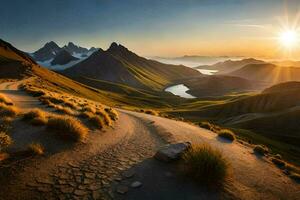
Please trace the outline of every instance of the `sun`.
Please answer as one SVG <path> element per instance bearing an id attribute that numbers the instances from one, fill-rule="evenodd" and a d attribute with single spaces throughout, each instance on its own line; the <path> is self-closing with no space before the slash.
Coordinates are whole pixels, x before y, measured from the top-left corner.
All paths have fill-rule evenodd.
<path id="1" fill-rule="evenodd" d="M 288 30 L 281 32 L 279 35 L 279 41 L 281 44 L 282 45 L 287 48 L 292 48 L 297 45 L 298 39 L 298 33 L 294 30 Z"/>

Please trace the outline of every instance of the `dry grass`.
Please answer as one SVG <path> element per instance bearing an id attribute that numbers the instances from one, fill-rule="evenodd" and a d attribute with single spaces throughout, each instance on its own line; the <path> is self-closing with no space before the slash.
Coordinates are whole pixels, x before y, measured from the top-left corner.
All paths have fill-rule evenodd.
<path id="1" fill-rule="evenodd" d="M 75 115 L 75 110 L 74 112 L 71 108 L 67 107 L 64 107 L 60 105 L 57 105 L 53 108 L 55 109 L 59 112 L 64 114 L 71 115 Z"/>
<path id="2" fill-rule="evenodd" d="M 280 168 L 282 168 L 286 166 L 286 162 L 280 159 L 273 157 L 271 160 L 274 164 Z"/>
<path id="3" fill-rule="evenodd" d="M 114 121 L 118 120 L 119 117 L 117 111 L 111 108 L 106 108 L 104 109 L 106 113 L 107 112 L 110 118 Z"/>
<path id="4" fill-rule="evenodd" d="M 99 129 L 102 129 L 105 125 L 105 124 L 102 118 L 98 116 L 94 116 L 90 118 L 89 121 L 92 125 Z"/>
<path id="5" fill-rule="evenodd" d="M 222 130 L 218 131 L 218 136 L 229 140 L 232 141 L 234 141 L 236 139 L 235 135 L 231 130 L 227 129 L 220 129 Z"/>
<path id="6" fill-rule="evenodd" d="M 112 120 L 109 114 L 106 112 L 102 110 L 97 110 L 96 114 L 103 119 L 103 120 L 105 124 L 105 125 L 110 126 L 112 125 Z"/>
<path id="7" fill-rule="evenodd" d="M 39 126 L 46 125 L 48 121 L 47 117 L 48 115 L 43 111 L 39 109 L 34 109 L 28 112 L 23 115 L 23 119 L 28 121 L 33 125 Z"/>
<path id="8" fill-rule="evenodd" d="M 11 144 L 13 143 L 13 141 L 10 136 L 6 133 L 4 132 L 0 132 L 0 151 L 1 151 L 6 148 Z"/>
<path id="9" fill-rule="evenodd" d="M 268 153 L 269 152 L 267 147 L 266 147 L 262 145 L 255 145 L 254 149 L 253 150 L 254 152 L 260 155 L 264 155 Z"/>
<path id="10" fill-rule="evenodd" d="M 13 103 L 11 99 L 10 99 L 6 96 L 2 94 L 0 94 L 0 103 L 3 103 L 7 105 L 13 105 Z"/>
<path id="11" fill-rule="evenodd" d="M 44 147 L 39 143 L 31 143 L 30 146 L 29 144 L 27 149 L 31 154 L 36 155 L 43 155 L 44 153 Z"/>
<path id="12" fill-rule="evenodd" d="M 0 103 L 0 117 L 14 117 L 18 115 L 19 113 L 19 109 L 17 107 L 13 106 L 7 106 L 6 104 Z"/>
<path id="13" fill-rule="evenodd" d="M 205 122 L 200 122 L 198 125 L 202 128 L 207 129 L 211 131 L 216 132 L 216 133 L 220 131 L 221 129 L 220 127 L 209 122 L 203 121 Z"/>
<path id="14" fill-rule="evenodd" d="M 184 163 L 184 172 L 189 176 L 194 179 L 198 182 L 211 184 L 223 182 L 227 174 L 228 164 L 224 158 L 220 151 L 217 150 L 206 144 L 200 145 L 193 145 L 191 149 L 186 152 L 183 157 Z"/>
<path id="15" fill-rule="evenodd" d="M 296 173 L 292 173 L 288 176 L 297 182 L 300 183 L 300 174 Z"/>
<path id="16" fill-rule="evenodd" d="M 144 112 L 147 114 L 158 116 L 160 114 L 156 111 L 152 110 L 145 110 Z"/>
<path id="17" fill-rule="evenodd" d="M 69 140 L 76 141 L 81 141 L 85 139 L 87 137 L 88 133 L 88 129 L 78 120 L 72 117 L 68 116 L 52 116 L 48 121 L 47 125 L 49 129 L 54 130 L 57 134 L 59 136 L 62 138 Z"/>
<path id="18" fill-rule="evenodd" d="M 95 115 L 93 113 L 86 111 L 79 114 L 79 116 L 83 118 L 91 118 Z"/>

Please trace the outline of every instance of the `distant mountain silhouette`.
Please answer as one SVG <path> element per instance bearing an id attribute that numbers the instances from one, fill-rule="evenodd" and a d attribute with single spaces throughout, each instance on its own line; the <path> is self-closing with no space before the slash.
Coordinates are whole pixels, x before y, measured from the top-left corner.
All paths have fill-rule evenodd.
<path id="1" fill-rule="evenodd" d="M 289 81 L 299 81 L 300 79 L 300 68 L 294 67 L 280 67 L 276 65 L 267 63 L 262 63 L 264 64 L 249 64 L 240 69 L 230 73 L 230 75 L 245 78 L 251 80 L 268 82 L 268 83 L 272 84 Z"/>
<path id="2" fill-rule="evenodd" d="M 57 54 L 53 60 L 52 59 L 51 65 L 64 65 L 70 62 L 76 60 L 80 60 L 77 58 L 72 56 L 69 52 L 64 49 L 62 50 Z"/>
<path id="3" fill-rule="evenodd" d="M 249 59 L 235 60 L 227 60 L 223 62 L 219 62 L 215 64 L 211 65 L 202 65 L 195 68 L 200 69 L 204 69 L 217 70 L 219 71 L 215 74 L 226 74 L 232 72 L 241 68 L 249 64 L 260 64 L 265 63 L 265 62 L 261 60 L 257 60 L 253 58 L 247 58 Z"/>
<path id="4" fill-rule="evenodd" d="M 78 46 L 71 42 L 67 43 L 69 44 L 62 47 L 62 48 L 58 46 L 55 42 L 51 41 L 51 42 L 46 43 L 43 47 L 32 54 L 34 59 L 39 62 L 43 62 L 48 60 L 53 59 L 57 56 L 57 54 L 63 50 L 67 51 L 72 56 L 76 54 L 82 57 L 81 55 L 87 55 L 93 52 L 98 49 L 93 47 L 89 49 Z"/>
<path id="5" fill-rule="evenodd" d="M 151 60 L 141 57 L 130 51 L 125 47 L 116 43 L 112 43 L 108 50 L 104 51 L 101 49 L 95 52 L 88 58 L 72 67 L 65 70 L 62 73 L 79 81 L 84 80 L 79 77 L 86 77 L 94 79 L 103 80 L 127 85 L 132 87 L 157 89 L 161 90 L 165 86 L 175 80 L 190 77 L 201 76 L 201 74 L 196 70 L 180 65 L 170 65 Z"/>

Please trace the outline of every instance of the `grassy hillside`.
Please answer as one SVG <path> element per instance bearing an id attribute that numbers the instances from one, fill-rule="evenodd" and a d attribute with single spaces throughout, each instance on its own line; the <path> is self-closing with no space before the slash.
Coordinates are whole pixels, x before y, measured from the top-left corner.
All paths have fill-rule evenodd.
<path id="1" fill-rule="evenodd" d="M 270 84 L 274 84 L 282 82 L 291 81 L 299 81 L 300 79 L 300 68 L 294 67 L 280 67 L 276 65 L 267 63 L 263 63 L 265 64 L 251 64 L 247 65 L 242 68 L 231 73 L 230 74 L 230 75 L 245 78 L 251 80 L 268 82 Z"/>
<path id="2" fill-rule="evenodd" d="M 99 50 L 93 54 L 87 59 L 70 68 L 63 71 L 62 73 L 72 78 L 76 78 L 76 80 L 80 81 L 79 77 L 83 76 L 88 78 L 102 80 L 114 83 L 121 84 L 136 88 L 151 90 L 162 90 L 167 85 L 178 79 L 189 77 L 201 76 L 201 73 L 196 70 L 184 66 L 176 65 L 169 65 L 161 63 L 138 56 L 121 45 L 117 45 L 116 43 L 113 43 L 107 51 Z"/>

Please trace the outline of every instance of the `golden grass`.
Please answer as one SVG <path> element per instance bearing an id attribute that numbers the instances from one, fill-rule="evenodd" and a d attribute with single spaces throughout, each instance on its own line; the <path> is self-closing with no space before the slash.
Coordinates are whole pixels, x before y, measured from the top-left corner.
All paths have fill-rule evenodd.
<path id="1" fill-rule="evenodd" d="M 10 136 L 6 133 L 4 132 L 0 132 L 0 151 L 1 151 L 7 147 L 11 144 L 13 143 L 13 141 Z"/>
<path id="2" fill-rule="evenodd" d="M 103 110 L 97 110 L 96 115 L 97 115 L 102 118 L 105 124 L 105 125 L 110 126 L 112 125 L 112 120 L 109 114 Z"/>
<path id="3" fill-rule="evenodd" d="M 29 144 L 27 149 L 31 154 L 36 155 L 43 155 L 44 153 L 44 147 L 39 143 L 32 143 L 30 144 Z"/>
<path id="4" fill-rule="evenodd" d="M 194 145 L 183 155 L 184 167 L 184 172 L 189 176 L 195 180 L 200 183 L 212 184 L 217 183 L 222 183 L 227 175 L 228 164 L 227 162 L 219 150 L 214 149 L 210 146 L 206 144 L 199 145 Z"/>
<path id="5" fill-rule="evenodd" d="M 105 124 L 102 118 L 98 116 L 94 116 L 90 118 L 89 121 L 92 125 L 99 129 L 102 129 L 105 125 Z"/>
<path id="6" fill-rule="evenodd" d="M 93 113 L 86 111 L 81 113 L 80 112 L 79 116 L 85 118 L 91 118 L 95 115 Z"/>
<path id="7" fill-rule="evenodd" d="M 145 110 L 144 113 L 157 116 L 160 114 L 156 111 L 152 110 Z"/>
<path id="8" fill-rule="evenodd" d="M 14 117 L 18 115 L 19 113 L 19 109 L 17 107 L 13 106 L 7 106 L 6 104 L 0 103 L 0 117 Z"/>
<path id="9" fill-rule="evenodd" d="M 233 141 L 236 139 L 235 135 L 231 130 L 227 129 L 220 129 L 222 130 L 218 131 L 218 136 L 224 138 L 228 140 Z"/>
<path id="10" fill-rule="evenodd" d="M 24 120 L 30 121 L 31 124 L 37 126 L 39 126 L 46 125 L 48 121 L 47 116 L 48 118 L 47 113 L 46 113 L 40 109 L 36 109 L 38 108 L 34 109 L 24 114 L 23 117 Z"/>
<path id="11" fill-rule="evenodd" d="M 118 120 L 119 117 L 117 111 L 111 108 L 106 108 L 104 109 L 106 113 L 107 112 L 111 119 L 114 121 Z"/>
<path id="12" fill-rule="evenodd" d="M 220 131 L 221 129 L 220 127 L 216 125 L 206 121 L 202 121 L 204 122 L 200 122 L 198 125 L 202 128 L 207 129 L 216 133 Z"/>
<path id="13" fill-rule="evenodd" d="M 71 115 L 75 115 L 75 110 L 74 112 L 71 108 L 67 107 L 64 107 L 60 105 L 56 105 L 55 107 L 54 105 L 54 109 L 55 109 L 59 112 L 63 113 L 64 114 Z"/>
<path id="14" fill-rule="evenodd" d="M 53 116 L 48 120 L 47 127 L 52 130 L 56 132 L 58 136 L 65 139 L 75 141 L 81 141 L 85 139 L 87 137 L 88 133 L 88 129 L 78 120 L 72 117 L 68 116 Z"/>
<path id="15" fill-rule="evenodd" d="M 12 100 L 3 94 L 0 94 L 0 103 L 3 103 L 7 105 L 13 105 L 13 104 Z"/>

